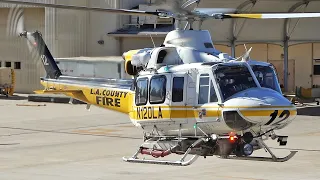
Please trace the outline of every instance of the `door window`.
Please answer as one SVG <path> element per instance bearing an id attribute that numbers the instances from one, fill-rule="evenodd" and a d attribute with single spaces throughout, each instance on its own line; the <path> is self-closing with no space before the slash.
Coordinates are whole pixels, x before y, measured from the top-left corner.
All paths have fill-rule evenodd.
<path id="1" fill-rule="evenodd" d="M 166 91 L 166 77 L 164 76 L 155 76 L 151 78 L 150 87 L 150 104 L 156 104 L 163 103 L 165 101 Z"/>
<path id="2" fill-rule="evenodd" d="M 184 86 L 184 77 L 174 77 L 173 79 L 172 96 L 172 102 L 183 102 L 183 96 L 184 90 L 183 92 Z"/>
<path id="3" fill-rule="evenodd" d="M 209 87 L 209 74 L 202 74 L 201 76 L 200 74 L 199 90 L 198 100 L 198 104 L 203 104 L 208 103 Z"/>
<path id="4" fill-rule="evenodd" d="M 135 97 L 136 105 L 146 105 L 148 97 L 148 78 L 142 78 L 137 80 L 136 95 Z"/>
<path id="5" fill-rule="evenodd" d="M 211 80 L 210 83 L 211 84 L 210 87 L 210 102 L 218 102 L 218 100 L 216 92 L 214 88 L 213 82 Z"/>
<path id="6" fill-rule="evenodd" d="M 218 102 L 217 94 L 216 93 L 212 80 L 210 80 L 209 74 L 204 74 L 200 75 L 199 89 L 198 104 L 204 104 L 210 102 Z"/>

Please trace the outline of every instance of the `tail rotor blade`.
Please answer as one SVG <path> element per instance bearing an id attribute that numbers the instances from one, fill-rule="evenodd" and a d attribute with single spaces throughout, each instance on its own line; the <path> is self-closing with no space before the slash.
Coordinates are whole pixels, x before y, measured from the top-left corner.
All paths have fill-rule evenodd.
<path id="1" fill-rule="evenodd" d="M 10 9 L 8 16 L 7 23 L 7 36 L 11 37 L 20 35 L 24 30 L 24 12 L 23 8 L 22 8 L 18 6 L 14 6 L 14 7 Z"/>
<path id="2" fill-rule="evenodd" d="M 17 23 L 15 28 L 16 30 L 14 34 L 15 35 L 20 35 L 20 33 L 21 33 L 25 30 L 24 27 L 24 16 L 23 11 L 22 9 L 22 13 L 20 17 L 18 18 Z"/>

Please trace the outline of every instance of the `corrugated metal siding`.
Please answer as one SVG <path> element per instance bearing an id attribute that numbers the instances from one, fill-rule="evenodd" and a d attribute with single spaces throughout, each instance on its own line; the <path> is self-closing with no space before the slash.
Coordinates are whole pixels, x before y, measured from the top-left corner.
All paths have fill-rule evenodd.
<path id="1" fill-rule="evenodd" d="M 125 52 L 133 49 L 146 48 L 152 48 L 154 47 L 151 38 L 137 38 L 131 37 L 133 38 L 124 38 L 122 42 L 122 51 Z M 153 39 L 155 43 L 156 46 L 158 46 L 162 44 L 164 40 L 164 38 L 153 37 Z"/>
<path id="2" fill-rule="evenodd" d="M 123 24 L 129 23 L 130 16 L 123 15 L 119 15 L 97 12 L 89 12 L 88 32 L 89 34 L 88 41 L 87 56 L 104 56 L 121 55 L 123 52 L 120 51 L 120 44 L 119 40 L 112 37 L 107 37 L 107 33 L 123 27 Z M 129 9 L 140 4 L 146 2 L 146 0 L 97 0 L 93 1 L 89 1 L 89 5 L 92 7 L 113 8 L 118 8 Z M 103 40 L 105 44 L 101 45 L 96 43 L 100 40 Z"/>
<path id="3" fill-rule="evenodd" d="M 21 0 L 19 1 L 28 2 L 32 2 L 47 3 L 51 3 L 51 0 Z M 16 6 L 14 4 L 0 3 L 0 8 L 11 8 Z M 23 5 L 19 5 L 19 7 L 35 7 L 37 6 Z"/>
<path id="4" fill-rule="evenodd" d="M 53 24 L 46 27 L 52 29 L 50 30 L 55 32 L 53 37 L 55 40 L 54 42 L 55 50 L 53 55 L 56 57 L 79 56 L 86 55 L 87 35 L 86 37 L 87 31 L 87 13 L 89 12 L 83 11 L 69 10 L 61 9 L 57 9 L 51 13 L 55 15 Z M 56 4 L 63 4 L 81 6 L 87 6 L 87 0 L 79 0 L 75 1 L 67 0 L 69 1 L 63 0 L 56 0 Z"/>
<path id="5" fill-rule="evenodd" d="M 139 5 L 140 4 L 144 4 L 150 1 L 148 0 L 121 0 L 120 3 L 120 8 L 126 9 L 130 9 L 134 7 Z M 119 20 L 121 24 L 126 24 L 130 23 L 130 16 L 120 16 L 120 20 Z"/>
<path id="6" fill-rule="evenodd" d="M 57 54 L 56 53 L 56 49 L 55 45 L 56 35 L 55 27 L 56 21 L 55 12 L 56 14 L 56 9 L 52 8 L 45 8 L 45 28 L 44 37 L 43 37 L 46 42 L 47 45 L 53 55 Z M 47 0 L 48 2 L 46 3 L 50 3 L 54 4 L 55 2 L 55 0 Z"/>
<path id="7" fill-rule="evenodd" d="M 87 56 L 98 56 L 115 55 L 119 55 L 119 43 L 117 39 L 107 36 L 107 33 L 116 30 L 119 26 L 118 17 L 119 15 L 100 12 L 89 12 L 88 31 Z M 89 1 L 89 6 L 94 7 L 110 8 L 114 8 L 118 5 L 116 0 L 96 0 L 94 1 Z M 103 40 L 105 44 L 98 44 L 98 40 Z"/>
<path id="8" fill-rule="evenodd" d="M 11 63 L 11 67 L 14 68 L 14 62 L 21 62 L 21 70 L 16 70 L 16 92 L 30 92 L 41 87 L 39 82 L 39 78 L 44 75 L 43 67 L 39 58 L 34 58 L 30 53 L 27 46 L 25 39 L 16 37 L 8 37 L 6 32 L 7 28 L 7 21 L 9 12 L 9 8 L 0 8 L 0 24 L 1 22 L 0 31 L 0 37 L 1 41 L 0 46 L 0 61 L 2 61 L 2 66 L 4 66 L 6 61 Z M 25 20 L 25 28 L 30 31 L 37 30 L 44 31 L 44 8 L 24 8 Z"/>

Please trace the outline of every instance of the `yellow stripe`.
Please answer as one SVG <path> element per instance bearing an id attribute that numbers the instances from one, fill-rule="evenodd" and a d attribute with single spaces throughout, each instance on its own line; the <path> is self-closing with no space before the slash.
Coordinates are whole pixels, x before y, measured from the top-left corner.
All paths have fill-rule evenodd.
<path id="1" fill-rule="evenodd" d="M 246 18 L 261 19 L 262 18 L 262 14 L 225 14 L 232 17 L 242 18 Z"/>
<path id="2" fill-rule="evenodd" d="M 152 112 L 152 113 L 147 112 L 149 111 L 143 110 L 139 115 L 137 111 L 133 111 L 129 113 L 130 118 L 140 120 L 151 120 L 151 119 L 155 120 L 160 119 L 158 120 L 164 119 L 168 119 L 173 118 L 171 119 L 182 118 L 199 118 L 199 111 L 197 110 L 161 110 L 161 119 L 159 116 L 159 112 L 158 108 L 155 108 Z M 216 110 L 206 111 L 206 116 L 203 117 L 217 117 L 219 116 L 219 112 Z M 155 117 L 157 118 L 152 118 Z"/>
<path id="3" fill-rule="evenodd" d="M 160 119 L 159 116 L 159 112 L 158 108 L 156 108 L 152 111 L 153 112 L 148 114 L 148 111 L 139 112 L 141 113 L 138 117 L 138 112 L 136 111 L 130 112 L 129 116 L 130 116 L 131 119 L 142 120 L 157 120 L 166 119 L 187 118 L 199 118 L 199 111 L 197 110 L 161 110 L 162 115 Z M 248 117 L 256 116 L 261 117 L 270 117 L 270 115 L 275 111 L 273 110 L 267 110 L 263 111 L 259 110 L 250 110 L 248 111 L 240 111 L 243 116 Z M 206 111 L 206 116 L 205 114 L 204 118 L 216 117 L 220 117 L 222 111 L 214 110 L 208 110 L 210 111 Z M 297 114 L 297 111 L 292 110 L 291 112 L 290 110 L 290 116 L 293 116 Z M 152 118 L 155 117 L 157 118 Z"/>
<path id="4" fill-rule="evenodd" d="M 293 108 L 293 106 L 222 106 L 224 107 L 220 107 L 225 109 L 230 108 L 255 108 L 253 109 L 258 108 L 256 109 L 260 108 L 262 109 L 265 108 L 272 109 L 273 107 L 276 111 L 277 108 Z M 151 107 L 169 108 L 171 109 L 172 108 L 183 108 L 190 109 L 195 107 L 196 108 L 219 108 L 219 106 L 160 106 L 156 105 L 152 106 L 151 104 Z M 142 107 L 146 107 L 144 106 L 135 106 L 132 108 Z M 150 107 L 149 105 L 148 107 Z"/>
<path id="5" fill-rule="evenodd" d="M 243 116 L 268 116 L 269 118 L 270 114 L 271 114 L 275 111 L 273 110 L 267 110 L 265 111 L 240 111 Z M 290 115 L 293 116 L 291 115 L 296 115 L 297 113 L 297 111 L 290 111 Z"/>
<path id="6" fill-rule="evenodd" d="M 191 117 L 193 116 L 189 116 L 192 114 L 188 114 L 187 111 L 183 110 L 172 110 L 171 113 L 171 118 L 182 118 L 187 117 Z"/>

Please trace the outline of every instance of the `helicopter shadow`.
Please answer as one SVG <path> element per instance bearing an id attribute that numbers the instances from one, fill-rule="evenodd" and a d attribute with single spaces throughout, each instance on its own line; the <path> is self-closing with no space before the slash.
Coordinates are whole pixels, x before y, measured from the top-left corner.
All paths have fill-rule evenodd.
<path id="1" fill-rule="evenodd" d="M 298 108 L 297 111 L 297 115 L 310 116 L 320 116 L 320 106 L 307 106 L 309 107 Z"/>
<path id="2" fill-rule="evenodd" d="M 0 95 L 0 100 L 28 100 L 28 97 L 26 96 L 15 95 L 7 97 L 4 95 Z"/>

